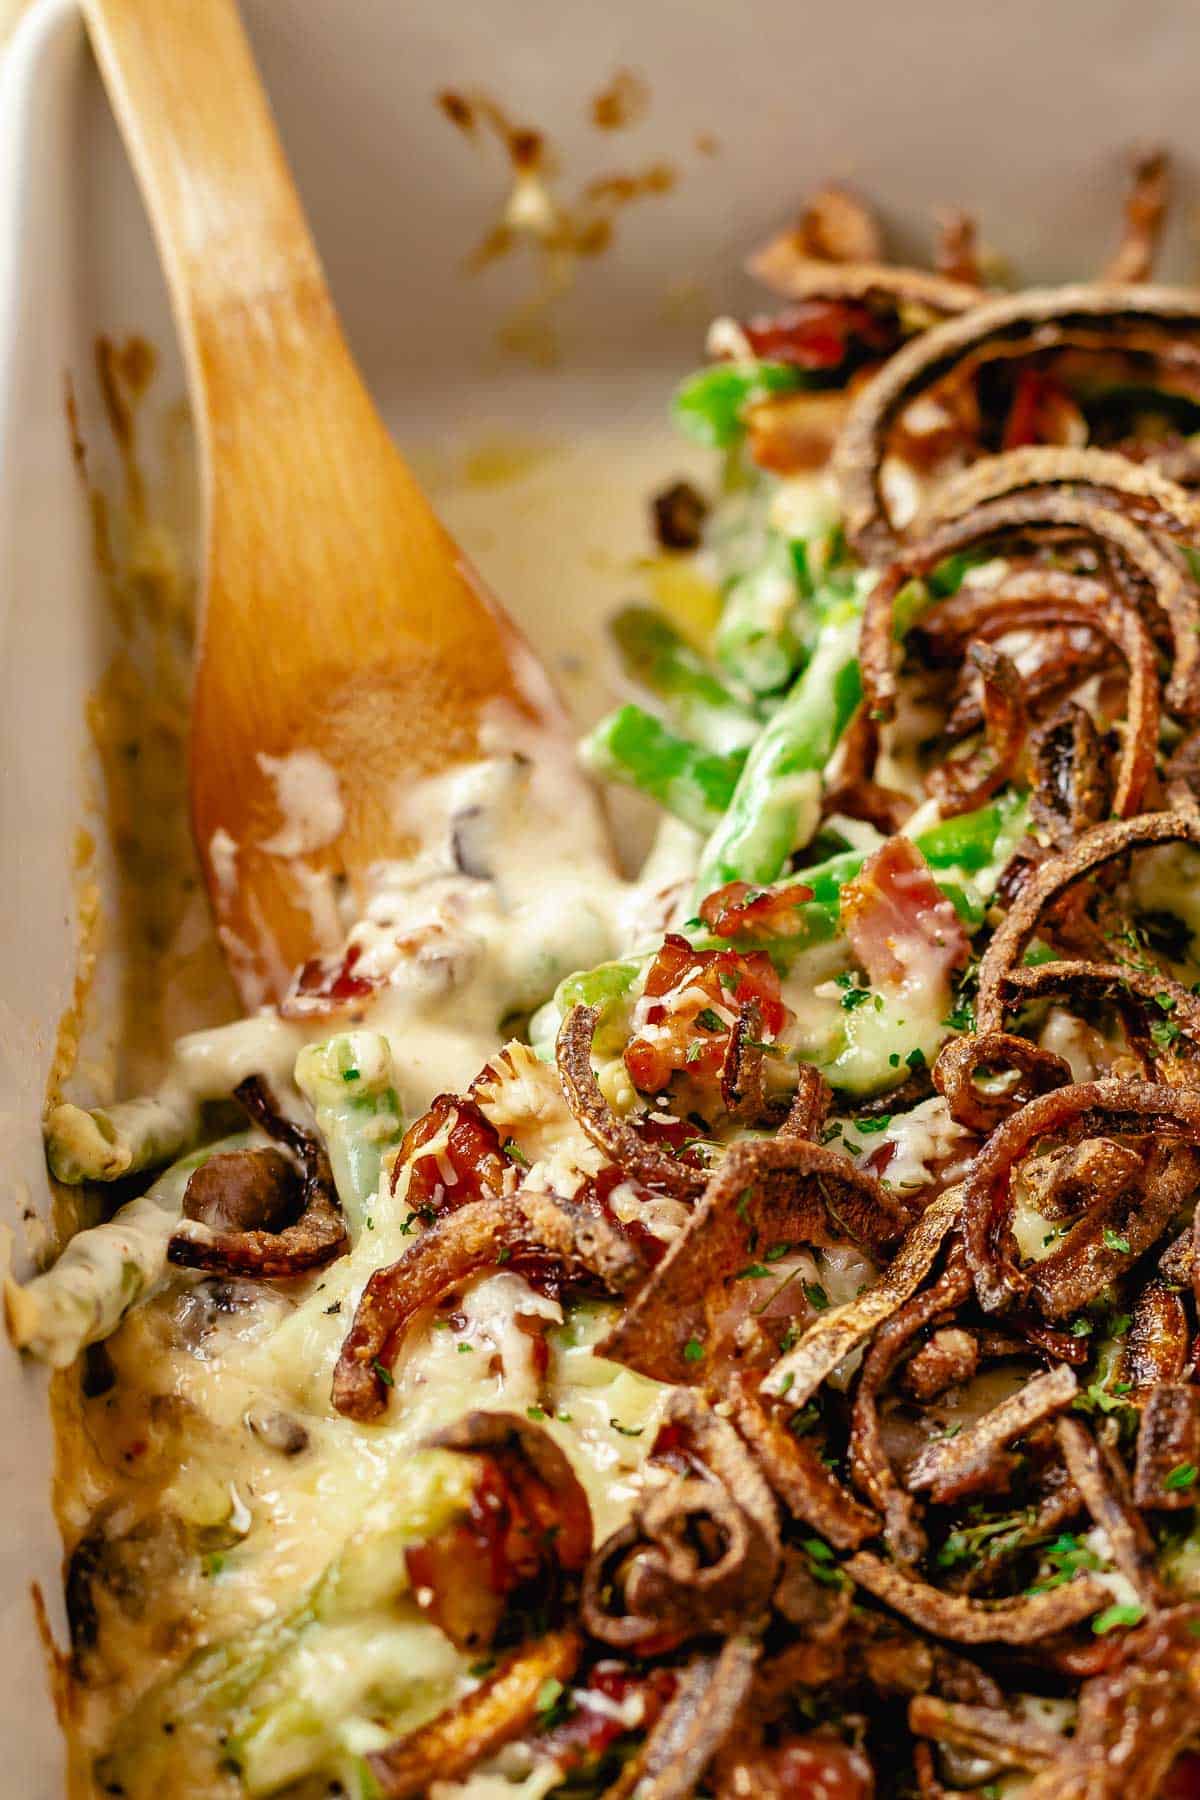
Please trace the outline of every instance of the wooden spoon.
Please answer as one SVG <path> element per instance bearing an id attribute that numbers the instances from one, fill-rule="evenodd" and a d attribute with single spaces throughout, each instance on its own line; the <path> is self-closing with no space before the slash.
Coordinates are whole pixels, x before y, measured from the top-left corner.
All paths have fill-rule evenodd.
<path id="1" fill-rule="evenodd" d="M 343 874 L 361 906 L 373 865 L 411 853 L 411 827 L 397 822 L 416 781 L 478 754 L 480 721 L 514 725 L 527 752 L 563 760 L 559 779 L 576 785 L 578 807 L 594 812 L 595 799 L 574 766 L 567 719 L 539 662 L 443 528 L 389 438 L 347 349 L 233 0 L 84 0 L 85 17 L 108 91 L 152 218 L 186 355 L 206 503 L 206 558 L 196 664 L 190 767 L 193 830 L 226 955 L 246 1006 L 281 997 L 296 966 L 334 948 L 330 896 Z M 325 802 L 297 813 L 287 791 L 305 787 Z"/>

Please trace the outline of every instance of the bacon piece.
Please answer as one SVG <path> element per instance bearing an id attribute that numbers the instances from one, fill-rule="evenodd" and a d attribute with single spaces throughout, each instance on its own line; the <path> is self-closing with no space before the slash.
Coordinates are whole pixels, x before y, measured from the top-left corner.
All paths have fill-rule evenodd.
<path id="1" fill-rule="evenodd" d="M 502 1151 L 497 1131 L 471 1101 L 451 1094 L 440 1094 L 406 1132 L 394 1164 L 391 1185 L 394 1194 L 404 1179 L 404 1200 L 410 1210 L 420 1216 L 451 1211 L 472 1201 L 498 1197 L 505 1189 L 510 1164 Z M 436 1151 L 422 1155 L 420 1150 L 434 1139 L 439 1143 Z"/>
<path id="2" fill-rule="evenodd" d="M 1157 1386 L 1146 1399 L 1139 1425 L 1133 1495 L 1136 1506 L 1158 1510 L 1175 1510 L 1196 1505 L 1196 1485 L 1200 1477 L 1200 1390 L 1188 1383 L 1174 1382 Z"/>
<path id="3" fill-rule="evenodd" d="M 352 944 L 340 955 L 310 959 L 301 967 L 279 1006 L 282 1017 L 308 1019 L 345 1011 L 368 998 L 382 982 L 380 977 L 359 975 L 356 970 L 363 948 L 360 944 Z"/>
<path id="4" fill-rule="evenodd" d="M 432 1538 L 406 1549 L 406 1563 L 416 1600 L 460 1649 L 476 1649 L 491 1643 L 513 1593 L 538 1582 L 538 1604 L 544 1611 L 561 1573 L 582 1571 L 592 1551 L 592 1520 L 587 1495 L 563 1452 L 545 1430 L 512 1414 L 475 1411 L 428 1439 L 429 1445 L 476 1457 L 480 1475 L 467 1520 L 453 1523 Z"/>
<path id="5" fill-rule="evenodd" d="M 926 994 L 947 983 L 950 973 L 969 961 L 970 943 L 951 902 L 941 894 L 922 855 L 910 839 L 895 836 L 871 854 L 855 877 L 841 890 L 841 916 L 844 929 L 871 985 L 886 989 L 914 985 Z"/>
<path id="6" fill-rule="evenodd" d="M 526 1731 L 537 1717 L 539 1697 L 548 1682 L 569 1683 L 578 1663 L 582 1646 L 579 1632 L 569 1629 L 552 1633 L 511 1653 L 478 1688 L 420 1728 L 381 1751 L 370 1752 L 365 1759 L 382 1800 L 419 1800 L 436 1782 L 451 1782 L 466 1775 L 474 1765 Z"/>
<path id="7" fill-rule="evenodd" d="M 767 889 L 755 889 L 748 883 L 737 881 L 727 884 L 709 894 L 700 905 L 699 916 L 718 937 L 731 938 L 746 935 L 755 937 L 786 938 L 797 934 L 805 928 L 797 910 L 813 898 L 813 889 L 798 881 Z"/>
<path id="8" fill-rule="evenodd" d="M 877 1253 L 900 1236 L 907 1218 L 892 1195 L 840 1154 L 802 1139 L 782 1135 L 775 1140 L 735 1145 L 727 1151 L 693 1214 L 602 1345 L 599 1353 L 655 1378 L 686 1386 L 719 1382 L 726 1359 L 738 1355 L 738 1345 L 729 1342 L 729 1321 L 744 1319 L 745 1283 L 766 1278 L 749 1274 L 761 1256 L 782 1245 L 798 1247 L 827 1244 L 847 1238 Z M 776 1353 L 770 1342 L 751 1345 L 752 1357 Z M 797 1293 L 793 1305 L 808 1310 L 802 1293 Z"/>
<path id="9" fill-rule="evenodd" d="M 989 1602 L 944 1592 L 867 1551 L 858 1551 L 841 1565 L 847 1574 L 875 1597 L 932 1635 L 961 1643 L 1027 1645 L 1067 1629 L 1098 1611 L 1109 1598 L 1109 1589 L 1089 1575 L 1082 1575 L 1053 1590 Z"/>
<path id="10" fill-rule="evenodd" d="M 827 372 L 891 354 L 900 340 L 896 321 L 860 301 L 816 298 L 802 300 L 773 316 L 756 316 L 743 323 L 741 328 L 756 358 L 792 365 L 809 372 Z"/>
<path id="11" fill-rule="evenodd" d="M 815 1733 L 790 1737 L 771 1748 L 740 1752 L 725 1766 L 717 1792 L 718 1800 L 742 1800 L 752 1794 L 756 1800 L 809 1800 L 818 1794 L 822 1800 L 873 1800 L 875 1785 L 871 1762 L 863 1751 L 832 1736 Z"/>
<path id="12" fill-rule="evenodd" d="M 699 951 L 679 934 L 668 934 L 650 969 L 636 1014 L 637 1027 L 625 1053 L 625 1064 L 635 1085 L 645 1094 L 662 1092 L 676 1072 L 685 1071 L 696 1079 L 719 1078 L 737 1005 L 753 1003 L 759 1008 L 765 1039 L 775 1039 L 787 1018 L 777 973 L 765 952 Z"/>
<path id="13" fill-rule="evenodd" d="M 208 1270 L 228 1275 L 276 1279 L 293 1277 L 325 1265 L 349 1250 L 349 1238 L 325 1149 L 317 1138 L 299 1128 L 281 1114 L 263 1079 L 254 1075 L 239 1083 L 234 1096 L 261 1128 L 289 1151 L 301 1170 L 298 1218 L 278 1231 L 267 1227 L 247 1229 L 201 1227 L 202 1235 L 183 1225 L 169 1239 L 166 1258 L 174 1265 Z"/>

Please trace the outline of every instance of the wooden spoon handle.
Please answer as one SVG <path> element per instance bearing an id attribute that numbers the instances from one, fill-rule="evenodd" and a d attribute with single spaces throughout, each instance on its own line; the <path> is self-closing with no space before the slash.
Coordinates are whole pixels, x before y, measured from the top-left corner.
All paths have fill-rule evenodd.
<path id="1" fill-rule="evenodd" d="M 300 205 L 234 0 L 82 0 L 89 33 L 148 207 L 194 377 L 204 385 L 207 359 L 231 334 L 220 329 L 220 315 L 230 308 L 240 312 L 237 335 L 249 330 L 265 347 L 313 340 L 314 327 L 323 334 L 334 318 L 319 258 Z M 269 365 L 257 369 L 256 384 L 269 377 Z"/>

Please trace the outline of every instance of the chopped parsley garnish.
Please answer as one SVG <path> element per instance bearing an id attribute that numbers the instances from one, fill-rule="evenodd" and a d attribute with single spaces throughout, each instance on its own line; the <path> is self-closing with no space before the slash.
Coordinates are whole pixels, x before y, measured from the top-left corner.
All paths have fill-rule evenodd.
<path id="1" fill-rule="evenodd" d="M 352 1083 L 360 1080 L 360 1071 L 356 1068 L 351 1067 L 342 1071 L 342 1078 L 345 1083 Z"/>
<path id="2" fill-rule="evenodd" d="M 1090 1319 L 1084 1316 L 1080 1316 L 1073 1320 L 1069 1328 L 1071 1336 L 1078 1338 L 1086 1337 L 1092 1334 L 1094 1328 L 1093 1323 Z"/>
<path id="3" fill-rule="evenodd" d="M 469 1666 L 468 1673 L 472 1678 L 483 1679 L 495 1669 L 497 1660 L 493 1657 L 487 1657 Z"/>
<path id="4" fill-rule="evenodd" d="M 394 1379 L 390 1371 L 377 1357 L 372 1362 L 372 1367 L 377 1377 L 384 1386 L 388 1388 L 394 1387 Z"/>
<path id="5" fill-rule="evenodd" d="M 531 1166 L 527 1157 L 515 1140 L 510 1136 L 502 1145 L 503 1153 L 512 1161 L 527 1169 Z"/>
<path id="6" fill-rule="evenodd" d="M 858 1118 L 854 1120 L 854 1127 L 858 1132 L 868 1135 L 883 1132 L 890 1124 L 893 1116 L 887 1112 L 873 1117 Z"/>
<path id="7" fill-rule="evenodd" d="M 1103 1230 L 1102 1236 L 1104 1246 L 1108 1249 L 1121 1254 L 1128 1254 L 1130 1250 L 1130 1244 L 1127 1237 L 1106 1226 Z"/>
<path id="8" fill-rule="evenodd" d="M 705 1008 L 697 1013 L 695 1022 L 705 1030 L 715 1033 L 725 1031 L 725 1025 L 717 1013 L 711 1008 Z"/>
<path id="9" fill-rule="evenodd" d="M 735 1279 L 740 1280 L 755 1279 L 755 1280 L 770 1276 L 771 1270 L 761 1263 L 754 1262 L 737 1272 Z"/>
<path id="10" fill-rule="evenodd" d="M 694 1038 L 688 1045 L 685 1055 L 685 1060 L 687 1064 L 695 1063 L 701 1059 L 705 1051 L 705 1046 L 703 1042 Z"/>
<path id="11" fill-rule="evenodd" d="M 1200 1470 L 1192 1463 L 1185 1462 L 1177 1465 L 1168 1472 L 1164 1480 L 1164 1487 L 1170 1491 L 1182 1491 L 1191 1488 L 1200 1476 Z"/>
<path id="12" fill-rule="evenodd" d="M 1092 1631 L 1099 1636 L 1106 1635 L 1117 1627 L 1138 1625 L 1145 1616 L 1145 1609 L 1142 1605 L 1133 1603 L 1111 1605 L 1096 1615 L 1092 1621 Z"/>
<path id="13" fill-rule="evenodd" d="M 810 1402 L 794 1413 L 788 1421 L 788 1430 L 796 1437 L 804 1436 L 820 1422 L 819 1408 L 815 1402 Z"/>
<path id="14" fill-rule="evenodd" d="M 906 1066 L 915 1073 L 926 1065 L 926 1057 L 921 1047 L 914 1047 L 905 1058 Z"/>
<path id="15" fill-rule="evenodd" d="M 818 1283 L 805 1283 L 804 1292 L 809 1303 L 815 1310 L 820 1312 L 826 1310 L 830 1304 L 829 1298 L 823 1286 Z"/>
<path id="16" fill-rule="evenodd" d="M 870 988 L 848 988 L 841 996 L 840 1002 L 842 1009 L 849 1011 L 855 1010 L 872 998 Z"/>
<path id="17" fill-rule="evenodd" d="M 685 1345 L 683 1352 L 684 1359 L 689 1362 L 697 1362 L 703 1359 L 705 1352 L 702 1344 L 697 1338 L 691 1337 Z"/>
<path id="18" fill-rule="evenodd" d="M 794 1247 L 790 1242 L 784 1241 L 771 1244 L 764 1252 L 764 1260 L 769 1264 L 780 1260 L 788 1254 Z"/>
<path id="19" fill-rule="evenodd" d="M 535 1700 L 535 1708 L 538 1715 L 540 1729 L 547 1729 L 560 1722 L 570 1710 L 570 1696 L 562 1681 L 554 1677 L 547 1677 L 540 1685 Z"/>
<path id="20" fill-rule="evenodd" d="M 640 1437 L 644 1431 L 644 1427 L 635 1428 L 626 1426 L 616 1419 L 610 1416 L 609 1423 L 610 1427 L 622 1435 L 633 1438 Z"/>
<path id="21" fill-rule="evenodd" d="M 543 1408 L 536 1405 L 526 1407 L 526 1417 L 535 1422 L 544 1420 L 547 1416 Z"/>
<path id="22" fill-rule="evenodd" d="M 1102 1566 L 1099 1557 L 1073 1533 L 1063 1533 L 1043 1553 L 1044 1560 L 1049 1565 L 1051 1573 L 1032 1587 L 1030 1592 L 1042 1592 L 1064 1585 L 1082 1571 L 1094 1571 Z"/>
<path id="23" fill-rule="evenodd" d="M 220 1575 L 225 1566 L 226 1558 L 221 1552 L 212 1552 L 202 1557 L 202 1569 L 204 1577 L 210 1579 L 215 1578 Z"/>

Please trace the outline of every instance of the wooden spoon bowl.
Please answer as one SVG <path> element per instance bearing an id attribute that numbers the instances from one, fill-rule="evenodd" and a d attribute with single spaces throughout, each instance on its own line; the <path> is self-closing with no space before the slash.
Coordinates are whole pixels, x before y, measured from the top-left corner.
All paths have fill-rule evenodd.
<path id="1" fill-rule="evenodd" d="M 480 724 L 518 726 L 524 750 L 563 760 L 559 780 L 578 784 L 578 806 L 594 811 L 595 799 L 575 768 L 567 719 L 538 660 L 437 520 L 377 414 L 346 346 L 233 0 L 83 0 L 91 40 L 152 218 L 186 355 L 206 505 L 205 569 L 198 638 L 190 755 L 193 830 L 226 955 L 246 1006 L 280 998 L 299 963 L 336 947 L 334 895 L 346 881 L 361 906 L 375 865 L 410 853 L 413 784 L 480 753 Z"/>

